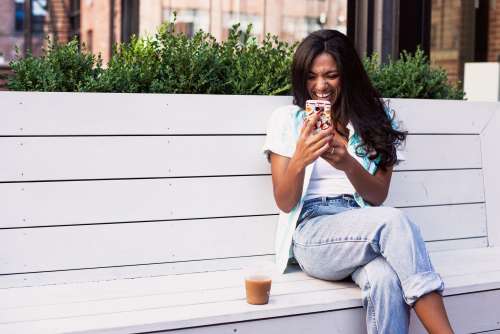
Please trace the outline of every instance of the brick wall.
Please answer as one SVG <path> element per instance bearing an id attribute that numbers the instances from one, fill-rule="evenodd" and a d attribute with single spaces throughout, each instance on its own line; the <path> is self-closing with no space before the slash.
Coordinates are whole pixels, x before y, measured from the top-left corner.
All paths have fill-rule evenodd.
<path id="1" fill-rule="evenodd" d="M 100 53 L 105 64 L 109 59 L 110 53 L 110 37 L 109 33 L 110 29 L 109 19 L 110 15 L 110 1 L 108 0 L 81 1 L 81 42 L 86 45 L 87 49 L 96 54 Z M 115 43 L 120 42 L 121 34 L 121 1 L 115 0 L 114 21 L 114 39 Z"/>
<path id="2" fill-rule="evenodd" d="M 7 85 L 7 82 L 6 77 L 10 75 L 12 73 L 9 67 L 1 65 L 0 66 L 0 91 L 4 91 L 7 90 L 6 83 Z"/>
<path id="3" fill-rule="evenodd" d="M 49 9 L 48 14 L 46 20 L 46 31 L 53 39 L 57 39 L 58 42 L 63 43 L 68 42 L 69 38 L 70 27 L 68 15 L 69 13 L 69 0 L 51 0 Z"/>
<path id="4" fill-rule="evenodd" d="M 489 19 L 488 58 L 488 62 L 500 62 L 500 1 L 490 0 Z"/>

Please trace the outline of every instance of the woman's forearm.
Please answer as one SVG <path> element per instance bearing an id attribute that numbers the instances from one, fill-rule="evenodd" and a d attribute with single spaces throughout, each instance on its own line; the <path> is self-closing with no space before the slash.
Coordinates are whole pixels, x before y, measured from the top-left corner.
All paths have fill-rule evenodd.
<path id="1" fill-rule="evenodd" d="M 305 167 L 298 161 L 292 157 L 287 166 L 284 174 L 274 192 L 275 199 L 278 206 L 283 212 L 290 212 L 300 199 L 302 192 L 305 171 Z"/>
<path id="2" fill-rule="evenodd" d="M 370 174 L 367 170 L 362 167 L 362 165 L 353 158 L 349 168 L 346 169 L 345 172 L 352 185 L 353 185 L 359 195 L 371 204 L 377 206 L 382 204 L 386 199 L 388 192 L 388 186 L 382 179 Z"/>

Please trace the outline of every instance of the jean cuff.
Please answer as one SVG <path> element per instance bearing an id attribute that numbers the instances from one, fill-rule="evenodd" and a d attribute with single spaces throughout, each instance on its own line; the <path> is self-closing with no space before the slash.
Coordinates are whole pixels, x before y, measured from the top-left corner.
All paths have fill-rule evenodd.
<path id="1" fill-rule="evenodd" d="M 431 271 L 429 272 L 418 273 L 413 275 L 402 282 L 402 290 L 403 288 L 405 302 L 411 307 L 418 299 L 424 295 L 434 291 L 442 295 L 444 288 L 444 283 L 439 274 L 435 272 Z"/>

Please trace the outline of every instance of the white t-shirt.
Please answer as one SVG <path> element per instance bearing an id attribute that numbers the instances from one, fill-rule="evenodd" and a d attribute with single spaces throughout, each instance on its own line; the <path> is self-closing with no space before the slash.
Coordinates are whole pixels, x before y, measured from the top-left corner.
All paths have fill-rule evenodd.
<path id="1" fill-rule="evenodd" d="M 314 165 L 309 184 L 304 200 L 312 198 L 325 196 L 334 197 L 343 194 L 350 194 L 352 195 L 356 192 L 354 188 L 344 172 L 335 168 L 320 156 Z"/>

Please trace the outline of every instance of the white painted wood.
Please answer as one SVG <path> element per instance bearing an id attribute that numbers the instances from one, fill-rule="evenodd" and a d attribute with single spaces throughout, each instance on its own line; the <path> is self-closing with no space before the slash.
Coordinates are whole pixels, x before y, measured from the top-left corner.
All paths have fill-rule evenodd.
<path id="1" fill-rule="evenodd" d="M 176 307 L 165 307 L 136 310 L 129 312 L 112 312 L 83 317 L 41 319 L 33 323 L 0 323 L 0 332 L 9 333 L 15 330 L 22 332 L 48 332 L 87 331 L 91 330 L 99 332 L 115 328 L 114 333 L 125 332 L 143 332 L 188 327 L 246 320 L 251 320 L 272 317 L 288 316 L 292 314 L 318 312 L 327 310 L 360 307 L 360 293 L 358 288 L 346 288 L 342 289 L 327 290 L 290 294 L 278 296 L 272 295 L 269 304 L 262 306 L 248 305 L 243 297 L 236 300 L 231 300 L 214 303 L 188 305 Z M 240 291 L 244 294 L 244 289 L 241 285 Z"/>
<path id="2" fill-rule="evenodd" d="M 57 304 L 68 304 L 77 302 L 110 300 L 120 298 L 136 298 L 160 294 L 171 294 L 207 290 L 218 290 L 226 288 L 236 288 L 241 286 L 242 270 L 230 270 L 206 273 L 192 273 L 184 275 L 176 275 L 152 277 L 130 280 L 116 280 L 105 282 L 92 282 L 77 284 L 53 285 L 41 287 L 30 287 L 19 289 L 0 289 L 0 309 L 6 309 L 33 306 L 39 306 Z M 464 293 L 455 289 L 472 284 L 477 284 L 476 280 L 470 278 L 471 274 L 482 275 L 486 280 L 482 283 L 492 282 L 496 281 L 497 285 L 492 288 L 500 288 L 500 262 L 494 260 L 500 256 L 500 248 L 475 249 L 430 253 L 435 268 L 446 280 L 446 295 Z M 303 288 L 309 288 L 301 283 L 311 284 L 310 288 L 319 289 L 341 289 L 353 287 L 353 283 L 345 282 L 330 282 L 314 279 L 300 270 L 283 275 L 274 275 L 273 280 L 273 286 L 278 286 L 280 290 L 295 289 L 294 284 L 299 284 Z M 460 258 L 461 262 L 457 264 L 456 258 Z"/>
<path id="3" fill-rule="evenodd" d="M 419 225 L 423 236 L 426 241 L 437 240 L 442 240 L 472 237 L 487 237 L 485 205 L 482 203 L 480 204 L 450 205 L 440 206 L 409 208 L 402 209 L 408 216 L 411 220 Z"/>
<path id="4" fill-rule="evenodd" d="M 430 134 L 449 133 L 464 133 L 479 134 L 497 108 L 497 104 L 493 102 L 470 102 L 447 100 L 400 99 L 389 99 L 389 103 L 391 108 L 396 111 L 396 117 L 403 122 L 403 127 L 407 129 L 410 133 L 426 133 Z"/>
<path id="5" fill-rule="evenodd" d="M 252 215 L 278 213 L 274 201 L 270 176 L 244 176 L 242 177 L 217 177 L 162 179 L 58 182 L 12 183 L 0 184 L 0 227 L 43 226 L 50 225 L 108 223 L 131 221 L 160 220 Z M 393 206 L 417 206 L 460 203 L 474 203 L 483 202 L 484 198 L 481 170 L 451 170 L 447 171 L 403 172 L 395 173 L 386 205 Z"/>
<path id="6" fill-rule="evenodd" d="M 272 110 L 283 105 L 290 104 L 293 99 L 289 96 L 279 96 L 275 97 L 261 96 L 211 95 L 165 94 L 61 93 L 9 92 L 1 92 L 0 97 L 2 104 L 2 112 L 0 116 L 0 135 L 66 135 L 125 134 L 246 134 L 264 134 L 267 120 Z"/>
<path id="7" fill-rule="evenodd" d="M 500 140 L 500 104 L 494 115 L 481 134 L 481 145 L 482 157 L 484 164 L 484 180 L 485 196 L 487 200 L 487 217 L 489 241 L 491 246 L 500 246 L 500 178 L 498 174 L 498 166 L 500 166 L 499 146 Z"/>
<path id="8" fill-rule="evenodd" d="M 498 312 L 498 302 L 500 299 L 500 290 L 491 291 L 445 297 L 444 302 L 450 321 L 455 333 L 471 333 L 487 331 L 494 330 L 500 329 L 500 312 Z M 410 333 L 415 334 L 422 334 L 427 333 L 416 316 L 413 311 L 410 323 Z"/>
<path id="9" fill-rule="evenodd" d="M 2 111 L 0 115 L 0 135 L 40 135 L 121 134 L 179 134 L 264 133 L 267 120 L 272 110 L 279 106 L 290 104 L 293 99 L 289 96 L 274 97 L 264 96 L 242 96 L 159 94 L 42 93 L 30 92 L 0 92 Z M 411 133 L 468 133 L 479 134 L 496 107 L 494 102 L 469 102 L 445 100 L 390 99 L 390 104 Z"/>
<path id="10" fill-rule="evenodd" d="M 491 101 L 495 102 L 500 101 L 500 63 L 496 62 L 472 62 L 464 64 L 464 89 L 467 101 Z"/>
<path id="11" fill-rule="evenodd" d="M 70 270 L 66 271 L 38 272 L 23 274 L 0 275 L 0 289 L 19 287 L 27 287 L 75 283 L 108 281 L 113 280 L 136 278 L 155 277 L 165 275 L 175 275 L 191 273 L 222 271 L 233 270 L 239 269 L 254 261 L 274 261 L 275 255 L 266 255 L 264 256 L 253 256 L 237 258 L 217 259 L 179 262 L 156 264 L 149 264 L 102 268 Z"/>
<path id="12" fill-rule="evenodd" d="M 0 274 L 104 267 L 158 263 L 163 263 L 172 267 L 163 268 L 162 274 L 170 274 L 177 269 L 176 262 L 201 261 L 233 257 L 262 256 L 274 254 L 274 238 L 278 219 L 276 215 L 266 216 L 170 221 L 118 224 L 92 225 L 0 230 L 0 242 L 7 251 L 0 255 Z M 485 216 L 483 204 L 409 208 L 403 209 L 413 221 L 420 225 L 425 240 L 442 240 L 429 243 L 429 248 L 442 250 L 471 247 L 471 244 L 478 247 L 486 246 Z M 228 267 L 234 269 L 235 263 L 231 262 Z M 456 238 L 468 238 L 465 240 L 450 240 Z M 48 244 L 47 240 L 58 240 Z M 22 280 L 18 284 L 27 285 Z"/>
<path id="13" fill-rule="evenodd" d="M 19 184 L 0 184 L 0 220 L 3 226 L 27 226 L 109 222 L 156 220 L 252 215 L 257 214 L 269 214 L 277 212 L 272 193 L 271 180 L 269 176 L 250 176 L 246 177 L 220 177 L 138 180 L 118 180 L 102 181 L 31 183 Z"/>
<path id="14" fill-rule="evenodd" d="M 0 289 L 0 327 L 2 333 L 17 330 L 24 332 L 35 332 L 90 330 L 103 331 L 107 329 L 112 333 L 161 330 L 250 320 L 298 314 L 336 310 L 361 306 L 359 289 L 352 287 L 352 283 L 330 282 L 312 279 L 301 273 L 296 273 L 278 276 L 273 285 L 270 304 L 256 307 L 244 303 L 244 290 L 240 271 L 182 275 L 142 279 L 27 288 L 21 289 Z M 497 300 L 500 287 L 500 262 L 477 264 L 478 255 L 490 260 L 500 254 L 499 248 L 478 250 L 432 253 L 433 262 L 445 280 L 447 300 L 452 300 L 457 292 L 452 280 L 457 278 L 457 272 L 452 270 L 446 273 L 446 269 L 456 257 L 461 259 L 460 264 L 465 273 L 474 272 L 483 278 L 489 277 L 491 282 L 496 282 L 496 291 L 481 292 L 475 295 L 467 295 L 475 299 L 448 305 L 449 314 L 453 314 L 454 307 L 469 305 L 482 301 L 487 305 L 477 323 L 490 324 L 498 314 L 489 301 Z M 466 328 L 468 332 L 479 329 L 473 321 L 467 328 L 461 323 L 455 329 Z M 476 278 L 468 276 L 468 282 L 463 279 L 458 285 L 477 284 Z M 454 324 L 455 316 L 450 316 Z M 31 322 L 18 322 L 14 321 L 35 321 Z"/>
<path id="15" fill-rule="evenodd" d="M 274 254 L 276 216 L 265 216 L 263 217 L 253 217 L 136 223 L 62 227 L 55 228 L 13 229 L 0 231 L 0 243 L 5 252 L 0 253 L 0 274 L 55 270 L 102 267 L 143 264 L 200 260 Z M 56 241 L 48 244 L 48 240 Z"/>
<path id="16" fill-rule="evenodd" d="M 306 333 L 325 334 L 366 334 L 365 317 L 365 312 L 360 308 L 354 308 L 330 312 L 325 312 L 290 316 L 282 318 L 271 318 L 269 319 L 218 325 L 177 330 L 158 333 L 189 334 L 210 334 L 231 333 L 250 334 L 254 333 L 277 334 L 302 334 Z"/>
<path id="17" fill-rule="evenodd" d="M 0 181 L 55 180 L 119 178 L 134 178 L 262 174 L 270 174 L 270 166 L 261 151 L 265 136 L 259 136 L 157 136 L 75 137 L 8 137 L 0 138 L 0 150 L 6 162 L 0 166 Z M 461 135 L 409 135 L 404 153 L 406 160 L 398 166 L 395 170 L 481 168 L 481 156 L 479 136 Z"/>
<path id="18" fill-rule="evenodd" d="M 488 241 L 487 237 L 474 237 L 472 238 L 460 239 L 440 241 L 432 241 L 427 243 L 427 249 L 432 252 L 452 250 L 466 249 L 484 247 L 488 247 Z"/>
<path id="19" fill-rule="evenodd" d="M 452 170 L 448 171 L 432 171 L 410 172 L 400 172 L 393 175 L 387 199 L 383 205 L 401 207 L 443 204 L 484 202 L 484 196 L 481 170 Z"/>
<path id="20" fill-rule="evenodd" d="M 241 286 L 243 270 L 229 270 L 204 273 L 190 273 L 183 275 L 174 275 L 151 277 L 129 280 L 130 279 L 93 282 L 85 282 L 77 284 L 68 284 L 28 287 L 17 289 L 0 289 L 0 309 L 5 309 L 58 304 L 67 304 L 80 302 L 108 300 L 123 298 L 135 298 L 160 294 L 174 294 L 182 292 L 188 292 L 210 290 L 220 290 L 226 288 L 236 288 Z M 284 275 L 277 275 L 273 277 L 274 286 L 278 285 L 289 286 L 294 283 L 316 280 L 301 271 L 297 271 Z M 329 288 L 336 288 L 340 289 L 354 287 L 353 283 L 347 282 L 327 282 Z"/>
<path id="21" fill-rule="evenodd" d="M 402 161 L 399 165 L 395 167 L 395 170 L 418 170 L 441 169 L 478 168 L 482 167 L 480 148 L 480 138 L 476 135 L 408 135 L 403 153 L 406 160 Z"/>

